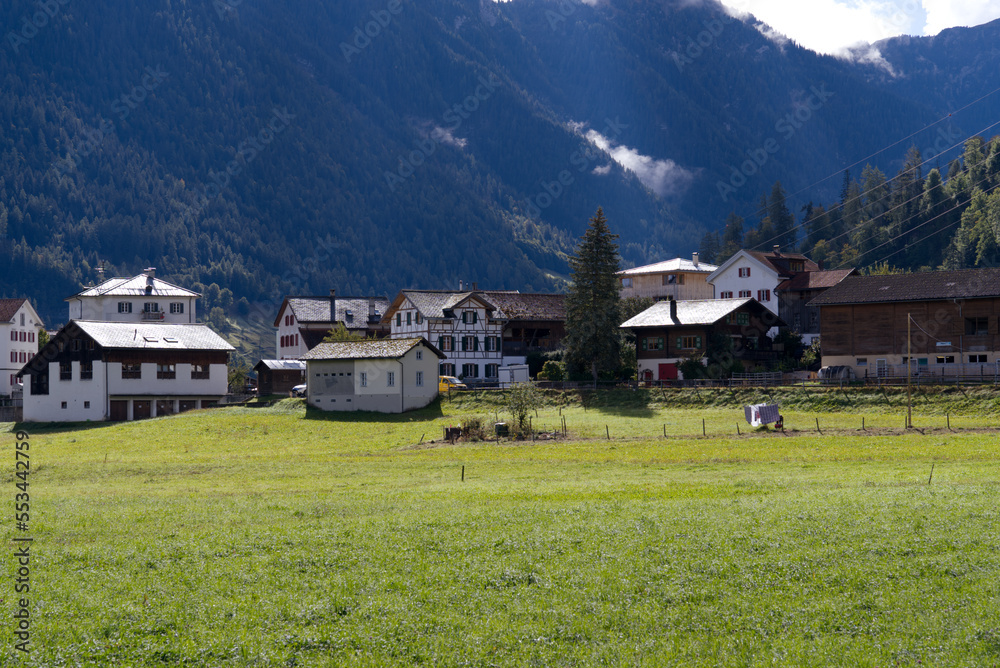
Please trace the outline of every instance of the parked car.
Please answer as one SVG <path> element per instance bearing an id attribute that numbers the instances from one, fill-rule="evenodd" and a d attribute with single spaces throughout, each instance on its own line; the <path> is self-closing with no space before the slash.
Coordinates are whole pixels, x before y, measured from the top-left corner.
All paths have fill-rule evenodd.
<path id="1" fill-rule="evenodd" d="M 292 390 L 293 395 L 299 397 L 306 397 L 307 385 L 305 384 L 301 384 L 293 387 Z"/>
<path id="2" fill-rule="evenodd" d="M 439 376 L 439 392 L 444 393 L 448 392 L 450 390 L 464 390 L 469 388 L 457 378 L 453 376 Z"/>

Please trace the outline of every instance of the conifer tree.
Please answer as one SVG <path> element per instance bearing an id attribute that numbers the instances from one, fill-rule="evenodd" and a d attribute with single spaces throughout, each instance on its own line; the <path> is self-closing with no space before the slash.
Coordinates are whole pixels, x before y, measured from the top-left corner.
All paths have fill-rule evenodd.
<path id="1" fill-rule="evenodd" d="M 600 372 L 614 372 L 620 367 L 620 286 L 617 275 L 621 264 L 615 235 L 610 232 L 602 208 L 598 208 L 581 240 L 576 254 L 569 259 L 572 281 L 566 297 L 567 318 L 566 322 L 565 357 L 572 372 L 590 371 L 596 385 Z"/>

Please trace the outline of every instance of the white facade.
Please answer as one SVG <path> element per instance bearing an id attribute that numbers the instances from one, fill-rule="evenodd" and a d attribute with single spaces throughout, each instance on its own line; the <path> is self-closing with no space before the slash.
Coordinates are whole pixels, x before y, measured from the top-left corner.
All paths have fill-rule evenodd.
<path id="1" fill-rule="evenodd" d="M 8 396 L 21 388 L 20 380 L 14 376 L 34 355 L 38 350 L 37 332 L 44 324 L 28 300 L 0 300 L 6 308 L 0 307 L 5 316 L 10 315 L 9 320 L 0 319 L 0 396 Z"/>
<path id="2" fill-rule="evenodd" d="M 708 281 L 714 288 L 714 299 L 731 299 L 750 298 L 755 299 L 777 316 L 779 307 L 775 289 L 782 280 L 777 272 L 772 266 L 757 259 L 742 249 L 734 255 L 716 270 L 708 276 Z"/>
<path id="3" fill-rule="evenodd" d="M 377 342 L 355 342 L 320 344 L 306 355 L 307 373 L 307 403 L 321 410 L 334 411 L 374 411 L 386 413 L 398 413 L 425 407 L 438 396 L 438 354 L 421 339 L 384 344 Z M 395 345 L 399 351 L 386 353 L 384 357 L 369 357 Z M 355 350 L 357 357 L 343 357 L 343 351 Z"/>
<path id="4" fill-rule="evenodd" d="M 276 332 L 276 359 L 283 360 L 298 360 L 308 351 L 308 347 L 302 339 L 299 329 L 300 325 L 292 309 L 286 307 L 279 315 L 279 325 Z"/>
<path id="5" fill-rule="evenodd" d="M 423 337 L 437 347 L 447 357 L 440 361 L 438 374 L 458 377 L 464 380 L 498 380 L 502 359 L 503 322 L 492 318 L 493 308 L 477 295 L 470 293 L 439 293 L 415 291 L 404 291 L 392 305 L 386 315 L 390 320 L 390 339 Z M 436 310 L 428 308 L 427 301 L 439 304 Z"/>
<path id="6" fill-rule="evenodd" d="M 196 322 L 196 304 L 199 294 L 156 278 L 154 269 L 147 269 L 143 274 L 130 278 L 111 278 L 68 298 L 68 316 L 70 320 L 175 324 L 190 324 Z"/>

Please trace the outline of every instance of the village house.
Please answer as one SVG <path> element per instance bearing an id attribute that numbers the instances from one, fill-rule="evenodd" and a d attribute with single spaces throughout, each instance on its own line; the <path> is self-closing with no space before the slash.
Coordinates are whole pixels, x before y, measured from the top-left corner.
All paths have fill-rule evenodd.
<path id="1" fill-rule="evenodd" d="M 756 251 L 740 250 L 727 260 L 708 276 L 707 280 L 714 288 L 714 298 L 719 299 L 755 299 L 775 315 L 780 317 L 777 289 L 781 283 L 803 272 L 819 271 L 820 267 L 806 256 L 796 253 L 782 253 L 776 245 L 771 253 L 767 253 Z"/>
<path id="2" fill-rule="evenodd" d="M 68 320 L 141 323 L 145 322 L 175 324 L 196 322 L 196 303 L 200 294 L 155 277 L 155 268 L 147 268 L 139 275 L 129 278 L 120 277 L 107 279 L 68 298 Z"/>
<path id="3" fill-rule="evenodd" d="M 502 358 L 501 367 L 526 363 L 528 354 L 550 352 L 560 348 L 564 337 L 566 316 L 565 295 L 559 294 L 521 293 L 516 291 L 483 291 L 479 293 L 497 309 L 492 316 L 502 323 L 501 346 Z"/>
<path id="4" fill-rule="evenodd" d="M 161 416 L 214 405 L 227 393 L 229 355 L 235 349 L 208 327 L 199 324 L 120 323 L 73 320 L 62 328 L 17 374 L 25 379 L 24 420 L 29 422 L 122 421 Z"/>
<path id="5" fill-rule="evenodd" d="M 8 397 L 22 389 L 17 373 L 31 358 L 38 350 L 37 332 L 45 326 L 40 317 L 27 299 L 0 299 L 0 396 Z"/>
<path id="6" fill-rule="evenodd" d="M 819 307 L 810 305 L 815 298 L 847 277 L 858 273 L 856 269 L 850 269 L 809 271 L 798 273 L 780 283 L 775 289 L 779 304 L 779 316 L 792 331 L 802 335 L 803 343 L 808 346 L 820 338 L 821 330 L 821 315 Z"/>
<path id="7" fill-rule="evenodd" d="M 503 332 L 503 321 L 496 317 L 497 308 L 475 289 L 471 291 L 446 291 L 402 290 L 387 310 L 382 322 L 391 327 L 390 337 L 394 339 L 409 339 L 422 337 L 434 344 L 444 355 L 439 367 L 439 375 L 456 376 L 467 382 L 498 380 L 502 357 L 501 343 Z"/>
<path id="8" fill-rule="evenodd" d="M 276 329 L 276 356 L 278 360 L 299 359 L 309 350 L 318 345 L 337 325 L 342 324 L 348 332 L 358 334 L 368 338 L 380 338 L 389 335 L 389 326 L 381 322 L 390 302 L 386 296 L 365 297 L 337 296 L 335 290 L 331 289 L 329 296 L 288 296 L 283 301 L 274 322 Z"/>
<path id="9" fill-rule="evenodd" d="M 423 337 L 410 337 L 319 344 L 303 356 L 307 374 L 307 403 L 316 408 L 329 411 L 374 411 L 386 413 L 398 413 L 425 407 L 438 396 L 438 365 L 445 355 Z"/>
<path id="10" fill-rule="evenodd" d="M 912 374 L 937 376 L 994 377 L 1000 370 L 1000 268 L 956 270 L 903 274 L 847 277 L 812 301 L 811 306 L 821 308 L 822 365 L 850 367 L 858 377 L 906 376 L 908 363 Z"/>
<path id="11" fill-rule="evenodd" d="M 699 262 L 699 254 L 694 252 L 691 260 L 677 258 L 653 264 L 623 270 L 618 272 L 621 289 L 620 294 L 621 298 L 636 297 L 651 298 L 658 301 L 670 299 L 681 300 L 690 300 L 711 299 L 715 296 L 713 287 L 706 279 L 719 268 L 715 265 Z"/>
<path id="12" fill-rule="evenodd" d="M 711 359 L 713 336 L 729 338 L 731 342 L 731 354 L 737 359 L 760 361 L 774 359 L 777 354 L 771 350 L 771 341 L 765 336 L 769 328 L 784 324 L 755 299 L 737 299 L 669 301 L 659 302 L 622 324 L 620 328 L 633 330 L 635 334 L 639 381 L 662 381 L 682 379 L 678 364 L 686 359 L 695 358 L 708 365 L 718 361 Z"/>

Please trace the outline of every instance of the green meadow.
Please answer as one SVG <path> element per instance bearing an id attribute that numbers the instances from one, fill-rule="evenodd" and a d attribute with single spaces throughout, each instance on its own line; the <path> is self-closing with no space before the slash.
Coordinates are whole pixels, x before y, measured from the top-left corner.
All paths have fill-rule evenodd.
<path id="1" fill-rule="evenodd" d="M 446 443 L 442 429 L 473 418 L 506 418 L 496 395 L 467 393 L 403 416 L 321 414 L 289 399 L 269 408 L 229 408 L 116 425 L 0 425 L 0 451 L 7 461 L 0 498 L 13 509 L 15 427 L 30 433 L 30 532 L 17 532 L 11 512 L 1 527 L 9 555 L 16 537 L 31 536 L 31 651 L 26 656 L 13 646 L 16 562 L 4 558 L 2 665 L 51 666 L 990 666 L 1000 664 L 1000 393 L 991 389 L 923 391 L 914 397 L 914 430 L 904 430 L 905 393 L 777 391 L 547 393 L 532 424 L 555 432 L 565 419 L 569 435 L 555 440 Z M 786 431 L 751 430 L 742 419 L 742 402 L 781 400 Z"/>

